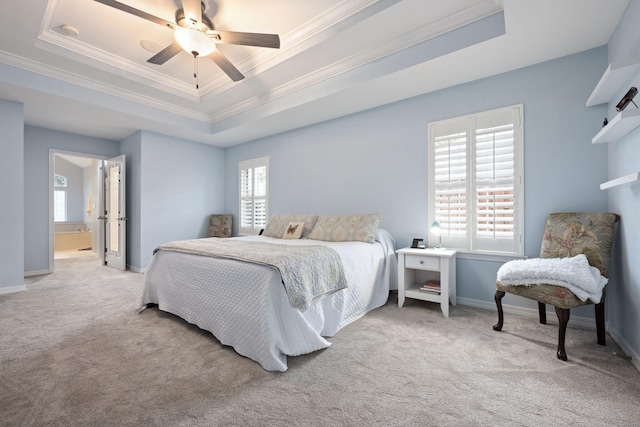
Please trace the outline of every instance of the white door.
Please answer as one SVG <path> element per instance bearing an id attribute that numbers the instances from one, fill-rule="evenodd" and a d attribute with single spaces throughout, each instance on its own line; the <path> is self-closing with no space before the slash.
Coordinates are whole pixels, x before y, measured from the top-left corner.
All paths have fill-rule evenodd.
<path id="1" fill-rule="evenodd" d="M 122 155 L 103 161 L 104 189 L 104 227 L 102 231 L 104 235 L 105 248 L 101 255 L 104 259 L 103 262 L 112 267 L 122 270 L 126 270 L 126 220 L 125 187 L 125 156 Z"/>

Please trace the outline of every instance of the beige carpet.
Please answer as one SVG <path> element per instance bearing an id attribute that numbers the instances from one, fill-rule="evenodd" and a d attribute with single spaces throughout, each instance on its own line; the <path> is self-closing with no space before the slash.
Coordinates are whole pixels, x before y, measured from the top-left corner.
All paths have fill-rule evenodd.
<path id="1" fill-rule="evenodd" d="M 640 420 L 640 374 L 609 337 L 607 347 L 597 346 L 595 331 L 569 327 L 567 341 L 568 363 L 556 360 L 557 319 L 544 326 L 529 318 L 506 314 L 504 332 L 494 332 L 495 312 L 460 306 L 453 307 L 450 319 L 443 317 L 437 305 L 412 300 L 399 310 L 393 293 L 388 304 L 338 332 L 329 348 L 312 354 L 289 358 L 289 370 L 284 373 L 266 372 L 256 363 L 219 344 L 213 336 L 175 317 L 151 308 L 139 314 L 135 311 L 144 276 L 99 266 L 96 258 L 56 260 L 56 274 L 26 278 L 28 292 L 0 296 L 0 424 L 10 426 L 69 426 L 316 425 L 535 426 L 558 425 L 587 426 L 633 426 Z"/>

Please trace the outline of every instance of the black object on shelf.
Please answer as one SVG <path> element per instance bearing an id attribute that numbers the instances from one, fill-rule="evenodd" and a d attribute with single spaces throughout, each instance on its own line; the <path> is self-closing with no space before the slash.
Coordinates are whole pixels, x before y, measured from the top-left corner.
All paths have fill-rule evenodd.
<path id="1" fill-rule="evenodd" d="M 638 91 L 636 87 L 631 87 L 629 90 L 620 101 L 616 106 L 616 110 L 619 112 L 623 111 L 631 101 L 638 109 L 638 106 L 633 102 L 633 98 L 636 96 Z"/>

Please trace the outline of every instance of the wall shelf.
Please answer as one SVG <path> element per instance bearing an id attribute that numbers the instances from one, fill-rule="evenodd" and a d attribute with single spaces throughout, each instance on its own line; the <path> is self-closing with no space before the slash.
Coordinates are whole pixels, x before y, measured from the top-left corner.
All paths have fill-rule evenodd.
<path id="1" fill-rule="evenodd" d="M 628 60 L 609 65 L 588 99 L 586 103 L 587 107 L 593 106 L 608 102 L 612 99 L 621 88 L 621 85 L 627 82 L 634 73 L 640 63 L 640 57 L 636 57 Z"/>
<path id="2" fill-rule="evenodd" d="M 586 106 L 589 107 L 609 102 L 611 102 L 613 97 L 621 91 L 640 66 L 640 57 L 635 57 L 630 59 L 610 64 L 607 68 L 586 102 Z M 593 144 L 614 142 L 620 140 L 640 126 L 640 108 L 628 108 L 620 112 L 591 139 Z M 624 185 L 631 185 L 640 182 L 640 172 L 634 172 L 634 173 L 602 183 L 599 189 L 604 190 Z"/>
<path id="3" fill-rule="evenodd" d="M 640 125 L 640 109 L 636 108 L 628 108 L 619 113 L 597 134 L 592 139 L 592 144 L 613 142 L 621 139 Z"/>
<path id="4" fill-rule="evenodd" d="M 637 183 L 640 179 L 640 172 L 634 172 L 634 173 L 603 183 L 600 185 L 600 189 L 603 190 L 627 184 Z"/>

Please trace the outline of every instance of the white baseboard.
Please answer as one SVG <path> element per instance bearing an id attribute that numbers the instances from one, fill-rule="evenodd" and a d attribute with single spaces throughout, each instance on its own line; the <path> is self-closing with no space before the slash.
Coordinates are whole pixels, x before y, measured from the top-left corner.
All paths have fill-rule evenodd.
<path id="1" fill-rule="evenodd" d="M 538 319 L 539 317 L 538 309 L 536 307 L 535 309 L 503 304 L 503 312 L 506 314 L 514 314 L 532 317 Z M 493 302 L 456 297 L 456 301 L 462 305 L 491 310 L 497 312 L 496 304 Z M 578 316 L 572 316 L 569 322 L 569 326 L 578 326 L 590 329 L 596 329 L 595 320 L 596 319 Z M 558 318 L 554 310 L 551 311 L 547 310 L 547 317 L 555 319 Z M 551 307 L 548 304 L 547 307 Z"/>
<path id="2" fill-rule="evenodd" d="M 0 295 L 9 294 L 27 291 L 27 289 L 25 285 L 24 284 L 20 286 L 4 287 L 0 287 Z"/>
<path id="3" fill-rule="evenodd" d="M 127 269 L 131 270 L 132 271 L 137 273 L 144 274 L 146 270 L 146 268 L 140 268 L 132 266 L 128 264 L 127 265 Z"/>
<path id="4" fill-rule="evenodd" d="M 24 277 L 34 276 L 39 275 L 49 274 L 52 272 L 48 270 L 36 270 L 34 271 L 28 271 L 24 272 Z"/>
<path id="5" fill-rule="evenodd" d="M 620 347 L 625 354 L 623 356 L 629 357 L 632 363 L 639 372 L 640 370 L 640 354 L 634 351 L 628 343 L 623 338 L 616 329 L 608 328 L 608 332 L 612 338 Z"/>
<path id="6" fill-rule="evenodd" d="M 620 347 L 625 354 L 621 357 L 630 357 L 630 361 L 639 372 L 640 370 L 640 354 L 636 353 L 631 347 L 616 330 L 609 327 L 609 323 L 605 321 L 605 329 L 611 337 Z M 497 321 L 497 308 L 495 303 L 479 300 L 457 297 L 456 302 L 463 305 L 495 311 Z M 521 315 L 538 319 L 539 314 L 537 309 L 526 308 L 522 307 L 502 304 L 504 313 Z M 573 325 L 596 330 L 595 319 L 577 316 L 579 317 L 571 317 L 569 323 L 569 328 Z M 555 310 L 553 311 L 547 311 L 547 316 L 552 316 L 556 318 Z"/>

